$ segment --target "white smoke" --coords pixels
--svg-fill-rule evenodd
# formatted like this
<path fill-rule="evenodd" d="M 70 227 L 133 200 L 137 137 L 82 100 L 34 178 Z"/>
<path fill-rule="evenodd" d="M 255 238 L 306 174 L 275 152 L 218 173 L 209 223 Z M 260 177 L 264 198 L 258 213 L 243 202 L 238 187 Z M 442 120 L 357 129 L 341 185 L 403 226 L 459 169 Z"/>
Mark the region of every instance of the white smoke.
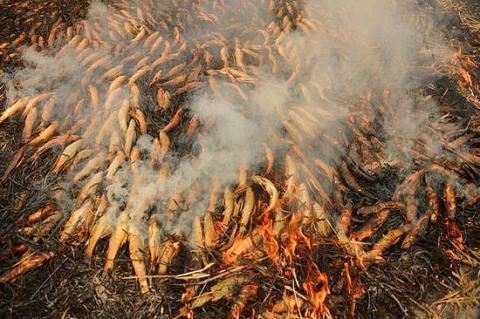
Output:
<path fill-rule="evenodd" d="M 166 68 L 195 60 L 196 52 L 202 58 L 209 52 L 216 57 L 200 79 L 209 86 L 188 97 L 185 107 L 208 127 L 200 131 L 192 154 L 170 152 L 161 167 L 170 173 L 163 175 L 149 161 L 158 132 L 141 135 L 137 128 L 135 145 L 142 157 L 141 162 L 133 163 L 127 159 L 112 179 L 102 182 L 111 206 L 130 210 L 130 219 L 146 221 L 152 211 L 167 219 L 167 202 L 174 193 L 185 194 L 196 187 L 203 191 L 197 202 L 184 211 L 177 211 L 177 221 L 167 230 L 188 234 L 194 216 L 205 212 L 213 179 L 218 178 L 221 188 L 233 186 L 238 180 L 240 166 L 247 165 L 250 175 L 256 174 L 265 159 L 263 142 L 280 154 L 291 143 L 306 151 L 307 161 L 325 157 L 335 164 L 340 155 L 325 147 L 320 141 L 324 133 L 340 138 L 349 114 L 367 113 L 368 118 L 375 118 L 369 103 L 377 103 L 386 115 L 381 123 L 386 130 L 385 149 L 393 157 L 397 138 L 411 140 L 420 135 L 426 118 L 435 110 L 435 104 L 418 106 L 413 94 L 436 74 L 433 65 L 443 63 L 450 54 L 434 27 L 434 18 L 422 13 L 421 6 L 405 6 L 402 2 L 393 0 L 339 1 L 327 0 L 307 2 L 301 10 L 309 30 L 293 30 L 276 38 L 271 32 L 265 33 L 275 16 L 258 2 L 228 1 L 221 7 L 203 0 L 191 15 L 207 13 L 202 21 L 179 37 L 178 31 L 163 35 L 166 16 L 177 9 L 169 5 L 153 4 L 148 1 L 123 2 L 116 6 L 108 6 L 96 1 L 91 4 L 88 17 L 83 23 L 82 37 L 56 52 L 39 53 L 26 49 L 23 57 L 27 67 L 17 72 L 9 83 L 9 100 L 51 91 L 55 96 L 54 119 L 71 122 L 58 134 L 65 134 L 72 125 L 83 119 L 84 123 L 76 133 L 84 137 L 86 147 L 98 152 L 108 152 L 106 163 L 100 165 L 99 170 L 105 169 L 117 152 L 121 152 L 125 137 L 116 119 L 123 101 L 129 101 L 132 108 L 132 85 L 127 84 L 129 78 L 142 68 L 140 62 L 150 67 L 170 45 L 173 58 L 162 66 Z M 226 47 L 231 67 L 252 78 L 231 81 L 237 76 L 211 71 L 222 68 L 223 61 L 218 58 L 221 47 Z M 150 121 L 156 117 L 150 116 L 152 106 L 145 101 L 152 101 L 149 90 L 141 93 L 141 109 Z M 158 31 L 165 39 L 157 50 L 149 50 L 153 44 L 148 37 Z M 108 89 L 119 73 L 127 77 L 115 94 Z M 142 89 L 157 70 L 150 70 L 135 84 Z M 99 104 L 94 106 L 89 89 L 92 85 L 99 93 Z M 82 100 L 83 108 L 72 118 L 72 107 Z M 158 19 L 157 29 L 146 27 L 148 19 Z M 123 66 L 112 77 L 106 77 L 104 73 L 118 66 Z M 66 176 L 67 181 L 86 164 L 84 160 L 75 170 Z M 262 57 L 259 61 L 247 56 L 252 50 Z M 244 55 L 247 66 L 239 66 L 239 55 Z M 167 122 L 172 112 L 163 113 L 162 121 Z M 284 145 L 278 145 L 273 135 L 279 135 Z M 183 42 L 193 47 L 180 52 Z M 87 39 L 86 48 L 80 49 L 82 39 Z M 215 79 L 218 93 L 212 87 L 211 78 Z M 237 86 L 234 90 L 223 83 L 232 83 Z M 114 141 L 120 141 L 120 147 L 111 147 Z M 416 112 L 419 107 L 426 109 L 426 113 Z M 146 36 L 134 41 L 143 31 Z M 213 44 L 202 46 L 202 40 Z M 154 128 L 160 124 L 149 122 Z M 421 23 L 414 22 L 419 15 Z M 188 64 L 187 72 L 194 68 Z M 284 127 L 289 122 L 293 127 Z"/>

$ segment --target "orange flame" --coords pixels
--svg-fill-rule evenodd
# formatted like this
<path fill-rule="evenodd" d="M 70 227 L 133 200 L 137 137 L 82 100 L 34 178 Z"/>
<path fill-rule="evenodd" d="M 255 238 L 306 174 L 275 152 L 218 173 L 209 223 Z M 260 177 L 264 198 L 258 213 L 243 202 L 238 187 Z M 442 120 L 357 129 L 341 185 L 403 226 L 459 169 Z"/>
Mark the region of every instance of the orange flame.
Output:
<path fill-rule="evenodd" d="M 465 62 L 467 66 L 472 67 L 476 67 L 476 64 L 470 57 L 466 57 Z"/>
<path fill-rule="evenodd" d="M 316 266 L 309 262 L 307 265 L 307 276 L 308 280 L 303 283 L 303 287 L 312 306 L 312 311 L 306 315 L 312 318 L 322 318 L 324 314 L 330 316 L 330 312 L 328 308 L 325 304 L 326 299 L 330 292 L 328 285 L 328 276 L 320 271 Z"/>
<path fill-rule="evenodd" d="M 350 295 L 352 291 L 352 279 L 350 273 L 350 268 L 348 263 L 344 263 L 344 268 L 345 276 L 347 287 L 347 291 Z"/>
<path fill-rule="evenodd" d="M 457 224 L 451 220 L 445 219 L 444 222 L 446 232 L 446 236 L 453 246 L 462 251 L 466 250 L 463 244 L 464 241 L 462 232 Z"/>
<path fill-rule="evenodd" d="M 226 233 L 228 229 L 229 228 L 220 221 L 215 221 L 214 224 L 214 229 L 217 234 L 219 234 L 219 236 L 224 236 Z"/>
<path fill-rule="evenodd" d="M 469 87 L 473 87 L 473 81 L 471 76 L 466 69 L 462 67 L 459 72 L 460 72 L 460 74 L 468 85 Z"/>
<path fill-rule="evenodd" d="M 302 226 L 299 225 L 303 217 L 299 215 L 293 215 L 289 223 L 288 230 L 288 243 L 285 249 L 285 254 L 289 259 L 291 263 L 296 255 L 296 249 L 299 243 L 303 243 L 310 251 L 311 249 L 311 242 L 309 238 L 305 236 L 302 230 Z"/>
<path fill-rule="evenodd" d="M 349 297 L 350 301 L 350 318 L 355 318 L 355 313 L 356 303 L 359 298 L 361 298 L 365 291 L 363 286 L 358 276 L 352 277 L 349 263 L 344 263 L 344 270 L 346 285 L 346 291 Z M 354 270 L 353 266 L 351 270 Z"/>
<path fill-rule="evenodd" d="M 190 298 L 195 295 L 195 287 L 191 286 L 185 285 L 184 284 L 185 291 L 186 292 L 182 294 L 181 298 L 182 302 L 186 305 L 180 310 L 182 317 L 189 319 L 194 318 L 194 311 L 188 307 L 188 303 L 190 302 Z"/>
<path fill-rule="evenodd" d="M 273 230 L 273 221 L 270 217 L 270 212 L 267 206 L 264 210 L 263 214 L 259 217 L 261 224 L 259 228 L 259 234 L 261 235 L 263 243 L 263 247 L 269 258 L 277 265 L 279 265 L 279 246 L 275 238 Z"/>
<path fill-rule="evenodd" d="M 232 245 L 227 251 L 222 253 L 222 257 L 225 264 L 228 265 L 235 263 L 238 257 L 246 253 L 251 249 L 255 247 L 255 243 L 253 241 L 251 236 L 246 236 L 248 237 L 242 237 L 236 238 Z"/>

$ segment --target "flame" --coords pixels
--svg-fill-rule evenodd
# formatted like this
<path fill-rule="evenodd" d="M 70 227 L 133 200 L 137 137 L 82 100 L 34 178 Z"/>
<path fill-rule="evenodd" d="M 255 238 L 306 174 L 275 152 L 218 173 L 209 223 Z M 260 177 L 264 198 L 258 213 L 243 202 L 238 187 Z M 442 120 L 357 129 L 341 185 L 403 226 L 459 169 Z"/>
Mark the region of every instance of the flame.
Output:
<path fill-rule="evenodd" d="M 355 318 L 355 313 L 356 303 L 358 299 L 362 297 L 365 291 L 365 290 L 358 276 L 352 277 L 349 263 L 344 263 L 344 270 L 346 286 L 347 293 L 349 297 L 350 301 L 350 318 Z M 355 267 L 352 267 L 352 271 L 354 271 Z"/>
<path fill-rule="evenodd" d="M 352 291 L 353 290 L 352 283 L 352 279 L 351 277 L 349 268 L 350 268 L 348 263 L 344 263 L 344 269 L 346 282 L 347 286 L 347 290 L 350 295 Z"/>
<path fill-rule="evenodd" d="M 460 48 L 453 54 L 451 62 L 454 66 L 455 65 L 459 66 L 459 71 L 458 71 L 460 75 L 466 83 L 469 88 L 473 88 L 474 86 L 472 75 L 469 73 L 468 69 L 476 67 L 476 63 L 469 57 L 463 57 L 462 53 L 462 49 Z"/>
<path fill-rule="evenodd" d="M 183 303 L 188 304 L 190 301 L 190 297 L 194 295 L 195 295 L 195 287 L 193 286 L 189 286 L 185 284 L 182 286 L 184 286 L 185 292 L 182 294 L 181 299 Z"/>
<path fill-rule="evenodd" d="M 252 233 L 254 234 L 243 237 L 236 238 L 231 247 L 227 251 L 222 253 L 222 257 L 225 265 L 229 265 L 235 263 L 238 257 L 242 255 L 250 253 L 252 249 L 254 249 L 257 245 L 261 239 L 261 236 L 257 233 Z"/>
<path fill-rule="evenodd" d="M 303 218 L 302 216 L 298 215 L 293 215 L 289 223 L 288 228 L 288 241 L 287 245 L 284 250 L 285 254 L 290 261 L 293 262 L 293 260 L 296 256 L 296 249 L 299 244 L 303 242 L 304 245 L 311 251 L 311 241 L 308 237 L 303 234 L 302 227 L 303 226 L 299 225 Z"/>
<path fill-rule="evenodd" d="M 259 228 L 259 234 L 261 235 L 263 243 L 263 247 L 269 258 L 278 266 L 279 264 L 279 246 L 275 237 L 273 230 L 273 221 L 270 217 L 270 212 L 267 206 L 262 214 L 259 218 L 261 225 Z"/>
<path fill-rule="evenodd" d="M 476 64 L 470 57 L 466 57 L 465 62 L 467 66 L 472 67 L 476 67 Z"/>
<path fill-rule="evenodd" d="M 196 289 L 194 286 L 190 286 L 186 284 L 182 285 L 184 286 L 185 292 L 182 294 L 181 299 L 185 306 L 180 309 L 180 313 L 183 319 L 184 318 L 190 319 L 194 318 L 194 311 L 188 307 L 188 303 L 191 301 L 191 297 L 195 295 L 196 291 Z"/>
<path fill-rule="evenodd" d="M 460 74 L 468 85 L 469 87 L 473 87 L 473 81 L 471 76 L 468 71 L 465 68 L 461 67 L 459 73 L 460 71 Z"/>
<path fill-rule="evenodd" d="M 454 247 L 462 251 L 466 250 L 463 244 L 464 240 L 463 238 L 463 234 L 459 226 L 454 222 L 450 220 L 446 219 L 445 219 L 443 223 L 444 223 L 445 229 L 446 234 L 445 235 L 447 240 L 449 240 Z"/>
<path fill-rule="evenodd" d="M 216 233 L 220 236 L 225 236 L 227 232 L 228 228 L 226 225 L 224 225 L 222 221 L 215 221 L 214 224 L 214 229 Z"/>
<path fill-rule="evenodd" d="M 312 318 L 323 318 L 323 315 L 331 316 L 330 312 L 328 308 L 325 304 L 326 299 L 330 292 L 328 285 L 328 276 L 320 271 L 312 262 L 307 262 L 307 280 L 303 283 L 303 287 L 310 302 L 312 306 L 311 313 L 305 314 Z"/>

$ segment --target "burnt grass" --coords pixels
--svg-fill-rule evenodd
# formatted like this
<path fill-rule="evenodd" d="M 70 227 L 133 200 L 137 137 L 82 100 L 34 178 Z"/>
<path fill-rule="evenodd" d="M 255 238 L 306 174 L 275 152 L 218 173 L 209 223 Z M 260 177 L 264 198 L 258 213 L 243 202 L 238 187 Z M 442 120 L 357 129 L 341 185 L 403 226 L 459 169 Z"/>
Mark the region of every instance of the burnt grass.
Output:
<path fill-rule="evenodd" d="M 51 199 L 50 187 L 55 184 L 57 177 L 47 174 L 59 149 L 46 153 L 34 163 L 21 164 L 0 187 L 0 251 L 17 244 L 26 243 L 40 251 L 55 250 L 56 256 L 41 267 L 7 284 L 0 284 L 0 318 L 170 318 L 176 316 L 181 305 L 181 294 L 185 291 L 181 281 L 153 279 L 152 285 L 153 292 L 145 296 L 141 296 L 135 280 L 126 278 L 134 273 L 125 250 L 119 255 L 114 272 L 108 275 L 103 274 L 104 254 L 107 242 L 101 241 L 90 264 L 83 261 L 83 246 L 77 242 L 60 247 L 55 233 L 35 244 L 17 232 L 17 220 L 44 206 Z M 442 249 L 442 228 L 440 224 L 429 226 L 429 232 L 407 252 L 393 247 L 385 255 L 385 262 L 368 270 L 362 277 L 366 292 L 358 302 L 356 316 L 360 318 L 400 318 L 433 317 L 428 305 L 458 288 L 458 280 L 452 274 L 464 269 L 470 275 L 478 270 L 478 265 L 466 266 L 449 259 Z M 26 22 L 28 17 L 33 17 L 32 21 L 45 21 L 39 32 L 48 37 L 48 26 L 60 16 L 68 23 L 72 23 L 86 14 L 87 1 L 75 0 L 48 1 L 42 0 L 30 1 L 20 10 L 11 6 L 15 1 L 4 1 L 0 8 L 0 43 L 11 41 L 24 31 L 28 31 L 34 22 Z M 469 26 L 462 18 L 469 17 L 480 22 L 480 5 L 475 1 L 442 1 L 446 8 L 446 25 L 445 35 L 456 47 L 463 46 L 464 52 L 479 56 L 480 40 L 480 30 Z M 474 108 L 459 90 L 454 79 L 446 77 L 438 81 L 429 93 L 434 96 L 442 107 L 466 110 L 465 117 Z M 21 123 L 9 120 L 0 126 L 0 174 L 1 176 L 20 145 Z M 458 223 L 464 231 L 466 247 L 473 251 L 480 251 L 480 219 L 478 207 L 458 212 Z M 229 307 L 220 301 L 196 313 L 196 318 L 229 317 Z M 20 57 L 6 58 L 10 51 L 0 55 L 0 69 L 7 74 L 22 65 Z M 181 273 L 190 270 L 185 268 L 187 256 L 178 256 L 171 273 Z M 6 271 L 18 260 L 14 255 L 0 261 L 0 274 Z M 330 306 L 335 317 L 347 317 L 347 308 Z M 441 316 L 447 318 L 457 318 L 457 309 L 445 307 Z M 400 178 L 392 171 L 391 182 Z M 383 227 L 390 227 L 398 221 L 393 220 Z M 0 108 L 4 107 L 5 99 L 1 98 Z M 6 88 L 0 87 L 0 96 Z M 472 275 L 471 280 L 480 280 Z M 59 13 L 51 17 L 54 10 Z"/>

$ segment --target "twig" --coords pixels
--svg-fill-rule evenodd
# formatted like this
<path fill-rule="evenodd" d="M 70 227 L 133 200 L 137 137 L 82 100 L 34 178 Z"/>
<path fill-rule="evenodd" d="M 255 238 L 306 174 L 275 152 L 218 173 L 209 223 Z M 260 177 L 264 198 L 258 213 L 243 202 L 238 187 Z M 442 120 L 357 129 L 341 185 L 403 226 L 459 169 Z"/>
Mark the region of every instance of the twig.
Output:
<path fill-rule="evenodd" d="M 436 319 L 440 319 L 436 313 L 433 310 L 426 306 L 419 303 L 413 299 L 409 297 L 409 301 L 411 302 L 415 305 L 420 309 L 429 314 L 433 316 L 432 317 Z"/>
<path fill-rule="evenodd" d="M 300 297 L 306 301 L 308 301 L 308 298 L 302 294 L 298 292 L 295 293 Z M 285 286 L 285 289 L 292 292 L 295 292 L 295 291 L 292 287 L 288 286 Z"/>
<path fill-rule="evenodd" d="M 380 287 L 391 296 L 393 300 L 397 303 L 399 307 L 405 316 L 409 315 L 408 314 L 408 311 L 401 303 L 396 296 L 392 293 L 390 289 L 386 287 L 387 286 L 381 283 L 382 282 L 377 282 Z M 370 274 L 366 271 L 365 270 L 365 274 L 370 280 L 375 281 Z"/>
<path fill-rule="evenodd" d="M 226 270 L 218 275 L 211 278 L 198 283 L 199 284 L 205 284 L 212 281 L 226 276 L 233 273 L 238 272 L 248 267 L 246 266 L 239 266 L 230 270 Z"/>
<path fill-rule="evenodd" d="M 175 275 L 159 275 L 137 276 L 130 276 L 122 277 L 122 279 L 129 279 L 150 278 L 159 278 L 163 279 L 170 278 L 182 280 L 198 279 L 208 277 L 211 275 L 209 274 L 202 274 L 203 271 L 207 270 L 216 264 L 212 263 L 208 263 L 204 268 L 181 274 Z M 199 275 L 197 276 L 193 276 L 197 274 Z"/>
<path fill-rule="evenodd" d="M 38 293 L 41 289 L 51 278 L 64 264 L 67 260 L 66 258 L 60 265 L 56 267 L 56 268 L 45 280 L 38 288 L 35 292 L 29 299 L 30 300 L 32 300 Z"/>
<path fill-rule="evenodd" d="M 293 286 L 292 290 L 294 295 L 295 301 L 295 303 L 298 309 L 299 309 L 299 312 L 300 318 L 304 319 L 303 318 L 301 311 L 301 308 L 298 302 L 297 293 L 294 287 L 295 287 L 295 283 L 292 279 L 292 288 Z"/>

